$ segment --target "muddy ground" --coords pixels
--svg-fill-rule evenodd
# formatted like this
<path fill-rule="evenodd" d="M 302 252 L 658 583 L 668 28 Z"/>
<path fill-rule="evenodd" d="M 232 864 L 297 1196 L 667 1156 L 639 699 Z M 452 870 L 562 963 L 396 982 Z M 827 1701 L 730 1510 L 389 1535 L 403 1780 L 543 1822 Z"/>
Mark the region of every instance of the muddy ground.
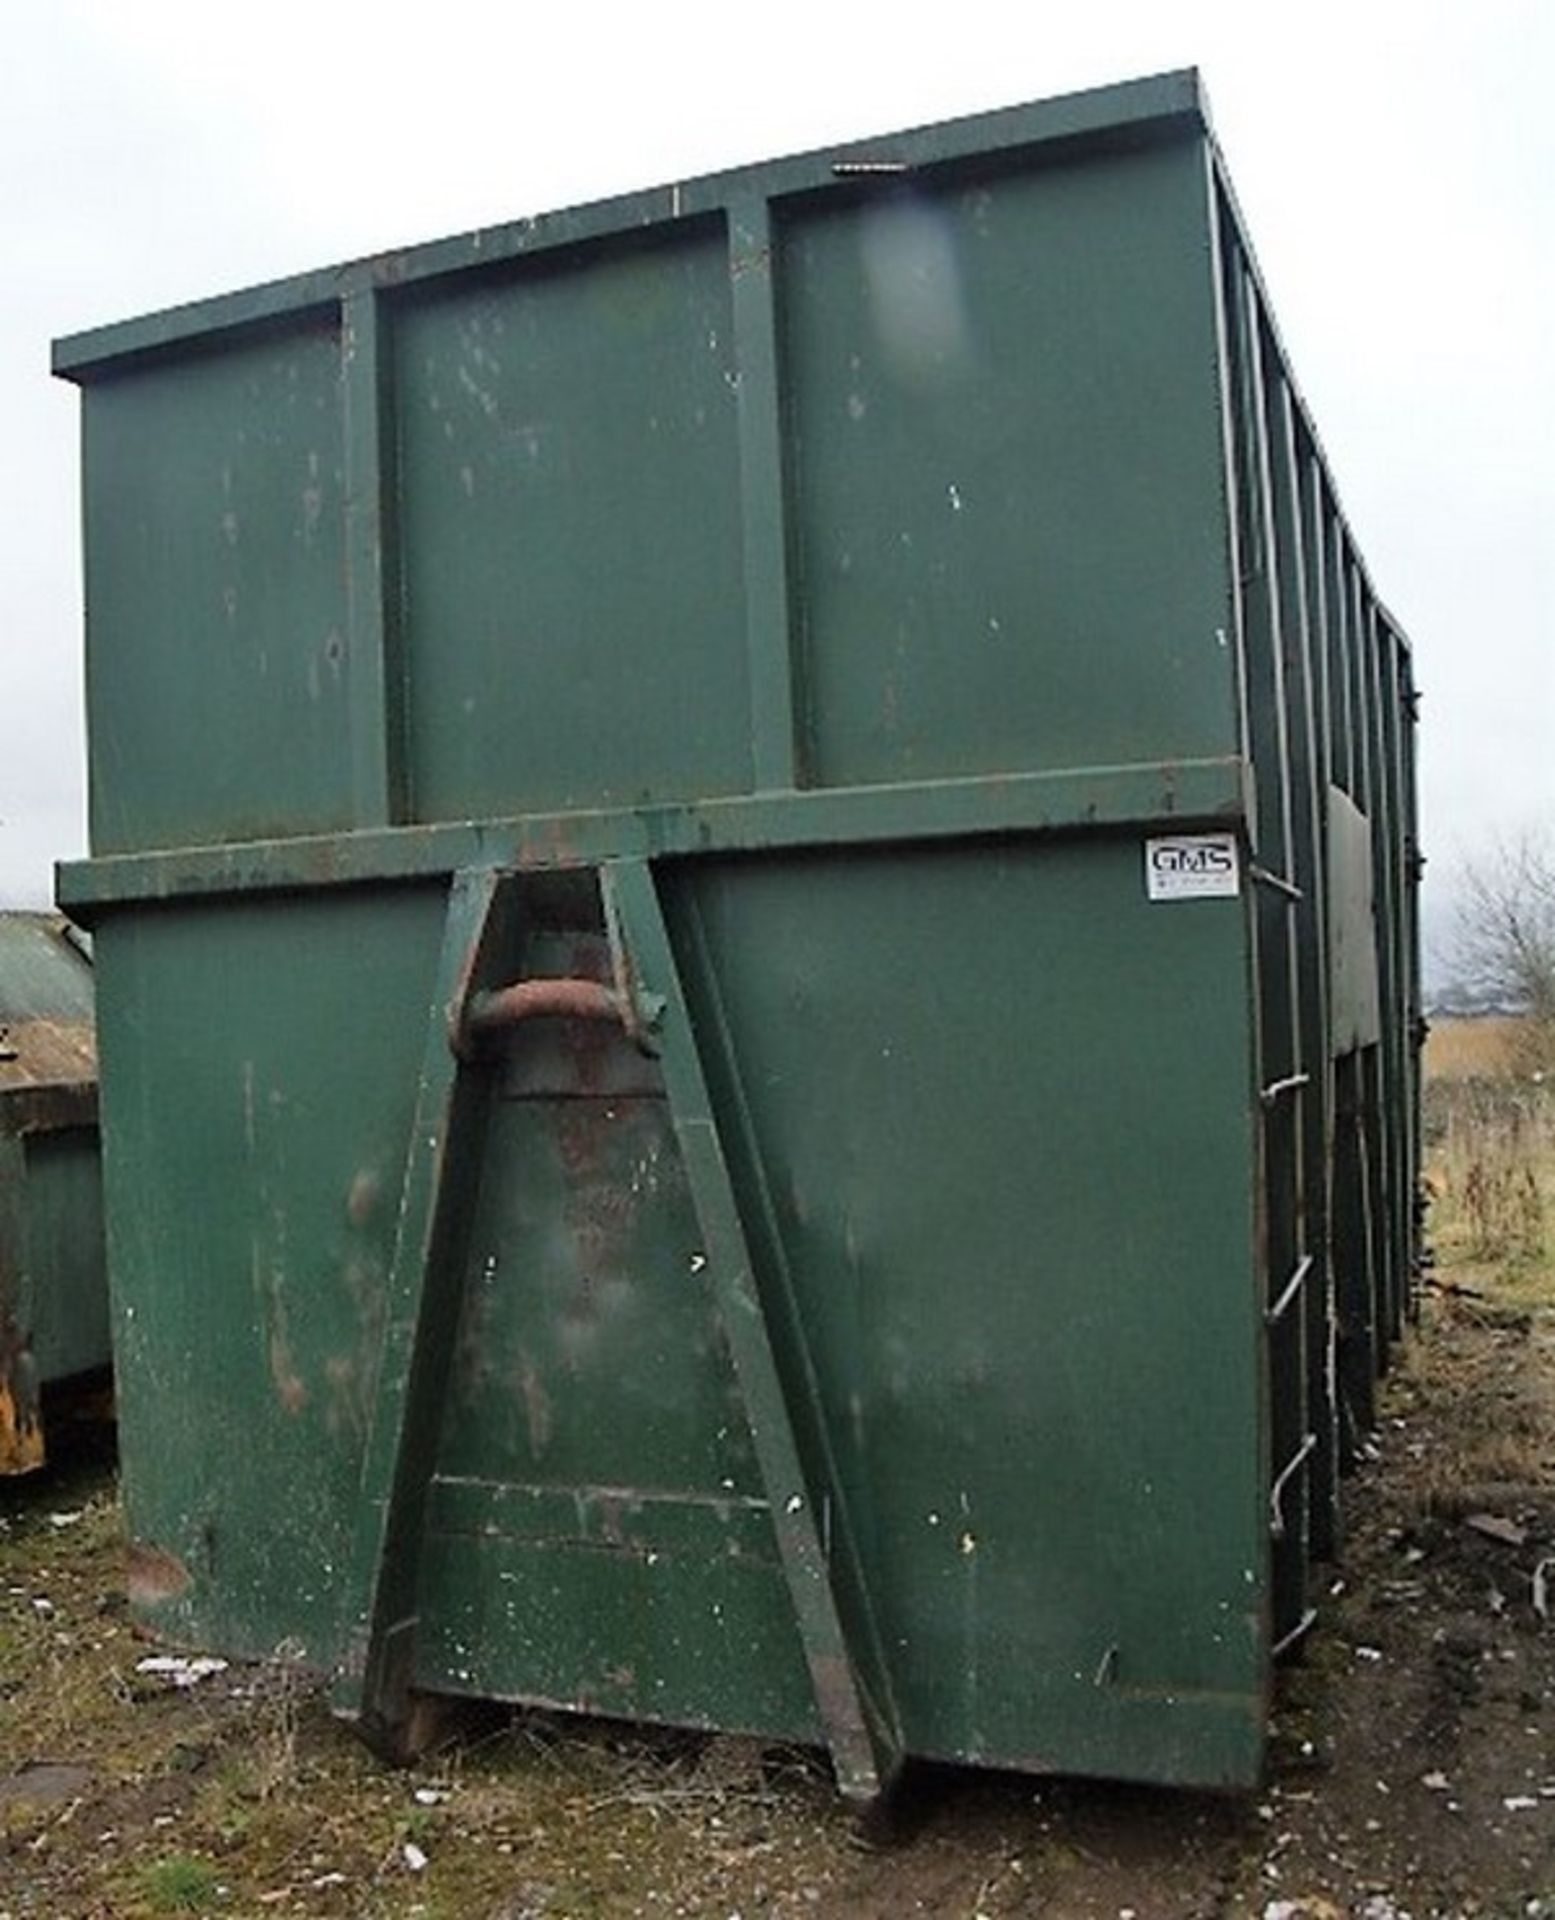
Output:
<path fill-rule="evenodd" d="M 369 1915 L 515 1920 L 594 1915 L 902 1916 L 1310 1920 L 1555 1915 L 1555 1621 L 1555 1444 L 1555 1283 L 1525 1198 L 1523 1244 L 1502 1243 L 1459 1206 L 1472 1162 L 1439 1174 L 1449 1228 L 1441 1267 L 1385 1388 L 1385 1417 L 1350 1495 L 1351 1533 L 1304 1658 L 1284 1675 L 1266 1791 L 1250 1800 L 931 1770 L 908 1780 L 894 1836 L 866 1841 L 808 1755 L 527 1717 L 496 1721 L 408 1774 L 386 1771 L 332 1724 L 317 1695 L 281 1658 L 264 1669 L 215 1671 L 184 1688 L 138 1666 L 153 1650 L 134 1636 L 121 1599 L 121 1546 L 110 1461 L 80 1453 L 0 1502 L 0 1916 Z"/>

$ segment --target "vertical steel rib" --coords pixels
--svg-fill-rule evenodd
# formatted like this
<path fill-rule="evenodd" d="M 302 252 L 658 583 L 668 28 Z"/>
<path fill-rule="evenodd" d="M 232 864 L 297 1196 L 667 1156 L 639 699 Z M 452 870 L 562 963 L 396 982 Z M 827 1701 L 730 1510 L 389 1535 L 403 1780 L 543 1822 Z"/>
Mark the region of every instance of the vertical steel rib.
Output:
<path fill-rule="evenodd" d="M 774 232 L 768 202 L 751 194 L 734 201 L 729 213 L 729 264 L 738 379 L 737 412 L 742 505 L 753 768 L 757 791 L 788 791 L 803 783 L 787 540 Z"/>

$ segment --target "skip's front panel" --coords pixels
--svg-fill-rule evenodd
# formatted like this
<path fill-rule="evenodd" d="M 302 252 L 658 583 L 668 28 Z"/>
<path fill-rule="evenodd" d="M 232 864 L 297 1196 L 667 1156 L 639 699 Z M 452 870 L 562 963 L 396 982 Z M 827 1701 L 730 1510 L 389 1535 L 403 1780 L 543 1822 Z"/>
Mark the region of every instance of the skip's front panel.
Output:
<path fill-rule="evenodd" d="M 787 1365 L 814 1367 L 842 1490 L 854 1522 L 910 1751 L 1002 1763 L 1208 1781 L 1250 1780 L 1262 1738 L 1269 1516 L 1263 1431 L 1262 1314 L 1255 1269 L 1244 898 L 1148 899 L 1140 840 L 689 864 L 668 891 L 701 1036 L 732 1132 L 748 1123 L 754 1148 L 744 1204 L 773 1210 L 780 1252 L 764 1278 L 769 1319 L 792 1328 Z"/>
<path fill-rule="evenodd" d="M 338 1657 L 346 1555 L 384 1347 L 387 1289 L 443 895 L 436 889 L 300 899 L 279 915 L 251 902 L 118 916 L 99 935 L 99 1018 L 110 1266 L 133 1598 L 176 1638 L 263 1657 L 285 1639 L 324 1664 Z"/>
<path fill-rule="evenodd" d="M 723 221 L 705 220 L 446 285 L 403 305 L 393 320 L 407 703 L 408 784 L 414 817 L 427 820 L 641 802 L 748 790 L 751 783 L 736 413 L 738 385 Z"/>
<path fill-rule="evenodd" d="M 780 209 L 780 300 L 790 412 L 793 532 L 816 781 L 829 784 L 1178 759 L 1236 748 L 1213 296 L 1203 149 L 1186 143 L 992 168 L 949 186 L 881 188 Z"/>
<path fill-rule="evenodd" d="M 347 826 L 351 818 L 342 412 L 338 328 L 324 321 L 191 358 L 127 368 L 91 392 L 85 411 L 84 447 L 92 845 L 96 853 L 248 839 Z"/>

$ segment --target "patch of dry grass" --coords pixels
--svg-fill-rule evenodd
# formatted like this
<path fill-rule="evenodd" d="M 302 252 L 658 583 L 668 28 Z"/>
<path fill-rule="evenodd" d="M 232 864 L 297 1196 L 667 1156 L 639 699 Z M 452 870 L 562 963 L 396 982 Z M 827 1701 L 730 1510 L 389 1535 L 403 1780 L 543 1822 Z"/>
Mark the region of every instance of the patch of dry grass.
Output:
<path fill-rule="evenodd" d="M 1477 1020 L 1442 1023 L 1426 1056 L 1425 1114 L 1428 1234 L 1437 1262 L 1419 1332 L 1405 1341 L 1397 1371 L 1398 1388 L 1451 1411 L 1440 1423 L 1438 1444 L 1420 1465 L 1421 1486 L 1429 1505 L 1460 1503 L 1490 1489 L 1555 1487 L 1555 1084 L 1519 1076 L 1520 1040 L 1516 1021 Z"/>
<path fill-rule="evenodd" d="M 817 1763 L 738 1739 L 708 1739 L 557 1717 L 492 1715 L 492 1734 L 435 1751 L 411 1772 L 388 1770 L 330 1716 L 322 1689 L 286 1646 L 261 1665 L 236 1664 L 182 1690 L 136 1669 L 149 1648 L 130 1626 L 122 1602 L 122 1532 L 107 1472 L 99 1469 L 84 1500 L 68 1486 L 29 1485 L 0 1518 L 0 1911 L 119 1916 L 132 1920 L 185 1911 L 505 1920 L 653 1911 L 661 1889 L 686 1912 L 729 1912 L 759 1884 L 793 1911 L 813 1911 L 850 1854 L 841 1840 L 849 1820 Z M 54 1779 L 64 1768 L 74 1777 L 62 1796 Z M 47 1791 L 24 1790 L 34 1772 Z"/>
<path fill-rule="evenodd" d="M 1555 1082 L 1519 1072 L 1528 1049 L 1522 1021 L 1488 1020 L 1445 1022 L 1433 1030 L 1427 1049 L 1424 1106 L 1427 1187 L 1431 1198 L 1430 1233 L 1441 1261 L 1501 1287 L 1511 1283 L 1530 1299 L 1555 1301 Z"/>
<path fill-rule="evenodd" d="M 1432 1018 L 1424 1052 L 1424 1069 L 1428 1082 L 1457 1081 L 1482 1078 L 1504 1078 L 1511 1072 L 1524 1022 L 1513 1016 L 1472 1017 L 1440 1015 Z"/>

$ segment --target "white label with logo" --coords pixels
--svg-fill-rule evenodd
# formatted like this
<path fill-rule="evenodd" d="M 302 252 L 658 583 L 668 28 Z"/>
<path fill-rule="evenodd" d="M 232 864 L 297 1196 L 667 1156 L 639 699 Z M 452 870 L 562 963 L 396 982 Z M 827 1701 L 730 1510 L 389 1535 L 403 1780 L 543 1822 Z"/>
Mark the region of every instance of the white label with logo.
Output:
<path fill-rule="evenodd" d="M 1208 833 L 1152 838 L 1145 842 L 1145 863 L 1148 898 L 1152 901 L 1167 901 L 1211 897 L 1235 897 L 1240 891 L 1239 857 L 1236 836 L 1230 833 Z"/>

